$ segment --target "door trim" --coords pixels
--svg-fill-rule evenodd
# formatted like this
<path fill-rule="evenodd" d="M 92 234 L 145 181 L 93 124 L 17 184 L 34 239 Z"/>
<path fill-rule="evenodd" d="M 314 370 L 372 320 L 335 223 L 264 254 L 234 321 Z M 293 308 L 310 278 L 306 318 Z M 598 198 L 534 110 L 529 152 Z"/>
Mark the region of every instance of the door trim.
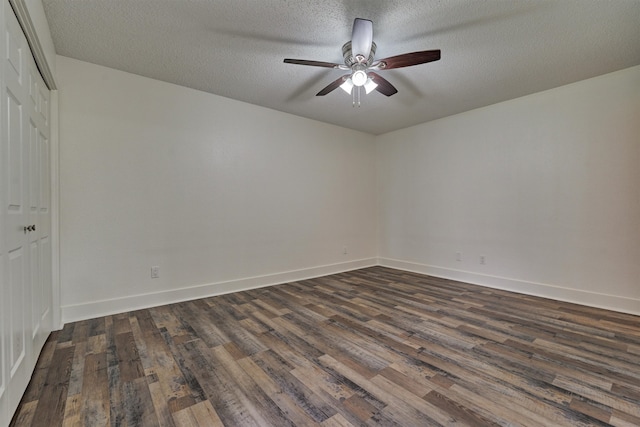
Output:
<path fill-rule="evenodd" d="M 38 69 L 40 72 L 46 85 L 52 91 L 57 89 L 53 74 L 46 59 L 44 51 L 37 35 L 37 32 L 27 8 L 26 0 L 9 0 L 9 2 L 12 7 L 20 25 L 25 35 Z"/>

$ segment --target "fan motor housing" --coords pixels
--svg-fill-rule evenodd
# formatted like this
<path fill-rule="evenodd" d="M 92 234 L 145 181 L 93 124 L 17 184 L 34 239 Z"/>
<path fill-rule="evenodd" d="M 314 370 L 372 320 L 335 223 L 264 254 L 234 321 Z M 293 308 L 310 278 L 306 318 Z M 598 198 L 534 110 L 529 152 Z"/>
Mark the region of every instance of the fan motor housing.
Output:
<path fill-rule="evenodd" d="M 353 56 L 352 51 L 352 44 L 350 40 L 343 45 L 342 49 L 344 61 L 346 66 L 350 68 L 354 65 L 359 63 Z M 368 59 L 364 63 L 367 67 L 371 65 L 373 61 L 376 49 L 376 45 L 375 42 L 372 42 L 370 53 Z"/>

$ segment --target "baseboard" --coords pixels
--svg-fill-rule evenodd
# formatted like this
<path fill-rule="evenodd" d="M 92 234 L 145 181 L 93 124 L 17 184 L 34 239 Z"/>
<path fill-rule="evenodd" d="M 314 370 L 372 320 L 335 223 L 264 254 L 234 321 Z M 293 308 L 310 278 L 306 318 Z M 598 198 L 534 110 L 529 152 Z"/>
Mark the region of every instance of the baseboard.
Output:
<path fill-rule="evenodd" d="M 537 283 L 446 268 L 407 261 L 387 258 L 368 258 L 364 259 L 252 277 L 185 287 L 164 291 L 89 302 L 81 304 L 62 306 L 61 311 L 62 324 L 87 319 L 184 301 L 258 288 L 334 274 L 377 265 L 402 270 L 504 290 L 622 312 L 640 316 L 640 300 L 611 295 L 580 290 L 547 284 Z"/>
<path fill-rule="evenodd" d="M 631 314 L 640 315 L 640 300 L 612 295 L 593 292 L 547 284 L 531 282 L 452 269 L 418 263 L 387 258 L 378 258 L 378 265 L 391 268 L 419 273 L 436 277 L 459 281 L 482 286 L 552 299 Z"/>
<path fill-rule="evenodd" d="M 344 272 L 377 265 L 376 257 L 345 262 L 271 274 L 179 288 L 170 290 L 90 302 L 81 304 L 62 306 L 62 323 L 66 323 L 135 310 L 224 294 L 269 286 Z"/>

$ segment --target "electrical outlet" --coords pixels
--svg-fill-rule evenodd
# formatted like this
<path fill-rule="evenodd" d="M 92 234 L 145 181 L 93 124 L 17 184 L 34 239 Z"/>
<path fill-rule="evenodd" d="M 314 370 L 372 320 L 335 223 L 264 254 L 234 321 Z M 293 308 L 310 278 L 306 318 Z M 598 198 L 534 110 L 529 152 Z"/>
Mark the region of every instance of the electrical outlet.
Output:
<path fill-rule="evenodd" d="M 481 265 L 485 265 L 486 263 L 486 259 L 484 255 L 481 255 L 479 258 L 479 262 Z"/>
<path fill-rule="evenodd" d="M 159 266 L 152 266 L 151 269 L 151 277 L 152 279 L 157 278 L 159 278 Z"/>
<path fill-rule="evenodd" d="M 456 252 L 456 261 L 461 262 L 462 260 L 462 253 L 460 252 Z"/>

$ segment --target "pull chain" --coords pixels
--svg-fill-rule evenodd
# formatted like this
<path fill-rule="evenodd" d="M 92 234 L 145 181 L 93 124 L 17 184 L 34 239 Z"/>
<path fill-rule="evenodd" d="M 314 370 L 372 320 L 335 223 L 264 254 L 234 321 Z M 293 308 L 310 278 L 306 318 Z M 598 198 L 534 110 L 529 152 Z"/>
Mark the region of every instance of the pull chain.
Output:
<path fill-rule="evenodd" d="M 352 106 L 355 107 L 360 107 L 361 105 L 361 97 L 360 86 L 355 86 L 352 90 Z"/>

